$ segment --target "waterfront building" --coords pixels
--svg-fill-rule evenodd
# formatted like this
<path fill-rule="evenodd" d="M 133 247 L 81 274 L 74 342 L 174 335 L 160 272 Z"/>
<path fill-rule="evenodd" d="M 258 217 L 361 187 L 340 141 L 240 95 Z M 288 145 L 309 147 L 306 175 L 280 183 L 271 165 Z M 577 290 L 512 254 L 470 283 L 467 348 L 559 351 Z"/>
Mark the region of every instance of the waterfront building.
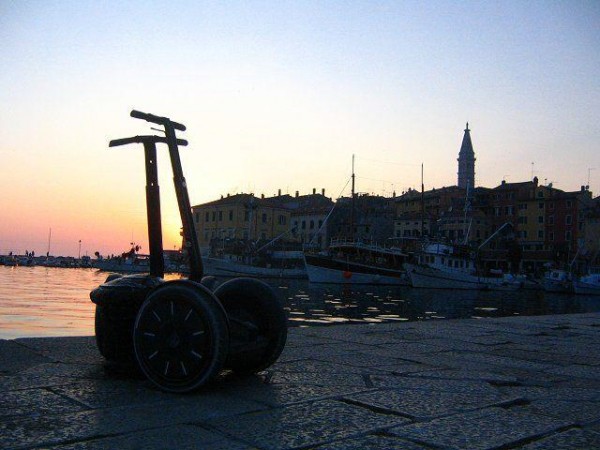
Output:
<path fill-rule="evenodd" d="M 453 207 L 459 201 L 464 201 L 466 194 L 466 190 L 455 186 L 451 186 L 438 189 L 432 189 L 424 192 L 422 197 L 420 191 L 411 189 L 394 199 L 396 216 L 400 218 L 419 215 L 424 213 L 428 214 L 433 218 L 439 218 L 443 212 L 447 211 Z"/>
<path fill-rule="evenodd" d="M 582 245 L 580 249 L 580 255 L 588 271 L 600 271 L 600 197 L 596 197 L 586 209 L 582 211 L 583 219 L 583 231 L 580 238 Z"/>
<path fill-rule="evenodd" d="M 576 258 L 583 249 L 581 244 L 585 244 L 584 230 L 586 222 L 585 213 L 593 207 L 592 194 L 586 186 L 581 186 L 580 191 L 566 192 L 553 188 L 549 190 L 546 200 L 546 243 L 553 253 L 554 261 L 558 263 L 579 266 L 581 261 Z M 590 234 L 594 231 L 590 230 Z"/>
<path fill-rule="evenodd" d="M 334 207 L 334 203 L 331 198 L 325 197 L 325 188 L 318 194 L 314 188 L 312 194 L 302 195 L 297 191 L 294 197 L 287 195 L 283 195 L 279 192 L 277 199 L 284 207 L 290 210 L 291 238 L 301 243 L 303 248 L 309 246 L 314 250 L 323 250 L 327 247 L 329 240 L 325 224 L 327 217 Z"/>
<path fill-rule="evenodd" d="M 194 223 L 202 251 L 206 251 L 213 240 L 222 240 L 223 242 L 227 239 L 256 241 L 261 240 L 269 240 L 289 231 L 291 211 L 274 198 L 256 197 L 252 194 L 239 194 L 223 196 L 221 199 L 198 205 L 192 207 Z"/>
<path fill-rule="evenodd" d="M 546 186 L 540 184 L 535 176 L 532 181 L 513 183 L 503 182 L 490 192 L 490 217 L 492 228 L 497 229 L 506 223 L 510 224 L 513 231 L 514 242 L 518 245 L 521 256 L 520 268 L 528 272 L 542 272 L 546 264 L 551 263 L 562 265 L 570 264 L 578 251 L 578 240 L 584 228 L 583 211 L 591 201 L 591 193 L 583 187 L 580 191 L 566 192 L 555 188 L 550 184 Z M 499 266 L 507 261 L 509 249 L 492 242 L 485 255 L 486 263 L 492 267 Z"/>
<path fill-rule="evenodd" d="M 334 239 L 359 240 L 363 242 L 376 243 L 380 245 L 390 244 L 390 238 L 394 237 L 395 207 L 393 197 L 376 196 L 367 194 L 355 194 L 354 200 L 350 197 L 343 197 L 338 200 L 334 209 L 327 222 L 328 236 Z"/>

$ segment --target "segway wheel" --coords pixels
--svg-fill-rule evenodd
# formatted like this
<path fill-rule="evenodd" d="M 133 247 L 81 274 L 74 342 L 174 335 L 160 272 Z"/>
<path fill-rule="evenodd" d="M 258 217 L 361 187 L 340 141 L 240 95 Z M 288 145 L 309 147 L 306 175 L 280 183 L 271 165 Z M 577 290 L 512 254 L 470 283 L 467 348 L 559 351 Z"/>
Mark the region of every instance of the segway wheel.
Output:
<path fill-rule="evenodd" d="M 284 310 L 274 290 L 267 284 L 258 280 L 249 278 L 238 278 L 227 281 L 217 288 L 214 293 L 225 309 L 229 320 L 230 337 L 230 351 L 225 367 L 237 373 L 244 374 L 251 374 L 264 370 L 273 364 L 284 349 L 287 337 L 287 318 Z"/>
<path fill-rule="evenodd" d="M 212 379 L 220 372 L 227 357 L 228 343 L 227 319 L 223 309 L 210 291 L 198 284 L 191 285 L 176 282 L 167 284 L 150 293 L 140 309 L 136 319 L 133 336 L 135 355 L 141 370 L 151 382 L 161 389 L 168 392 L 182 393 L 191 391 L 201 387 Z"/>

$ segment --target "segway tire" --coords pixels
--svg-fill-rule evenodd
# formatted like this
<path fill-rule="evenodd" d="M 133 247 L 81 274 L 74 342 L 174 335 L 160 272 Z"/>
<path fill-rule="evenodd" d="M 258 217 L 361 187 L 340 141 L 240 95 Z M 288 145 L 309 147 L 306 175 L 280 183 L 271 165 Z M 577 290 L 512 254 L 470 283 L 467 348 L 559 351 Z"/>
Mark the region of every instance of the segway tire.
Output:
<path fill-rule="evenodd" d="M 225 309 L 229 320 L 230 336 L 230 354 L 225 367 L 239 374 L 250 374 L 259 372 L 271 366 L 279 357 L 285 346 L 287 335 L 287 318 L 284 310 L 274 290 L 264 282 L 250 278 L 238 278 L 227 281 L 220 286 L 213 292 Z"/>
<path fill-rule="evenodd" d="M 214 378 L 222 369 L 227 356 L 228 346 L 228 331 L 227 318 L 223 309 L 212 293 L 198 283 L 170 282 L 154 290 L 142 305 L 136 319 L 133 336 L 135 355 L 141 370 L 151 382 L 164 391 L 178 393 L 190 392 L 199 388 Z"/>

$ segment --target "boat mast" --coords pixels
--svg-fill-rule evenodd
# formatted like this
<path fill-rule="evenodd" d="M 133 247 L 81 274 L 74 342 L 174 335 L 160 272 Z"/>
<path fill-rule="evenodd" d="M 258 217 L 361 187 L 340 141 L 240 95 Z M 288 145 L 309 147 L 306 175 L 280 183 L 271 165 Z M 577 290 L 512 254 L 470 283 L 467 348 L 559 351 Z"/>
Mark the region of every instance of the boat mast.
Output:
<path fill-rule="evenodd" d="M 422 162 L 421 169 L 421 238 L 423 238 L 424 234 L 424 228 L 425 212 L 424 191 L 424 166 Z"/>
<path fill-rule="evenodd" d="M 49 231 L 48 246 L 47 253 L 47 257 L 49 256 L 50 252 L 52 230 L 50 226 Z"/>
<path fill-rule="evenodd" d="M 355 215 L 355 179 L 354 166 L 355 156 L 353 153 L 352 158 L 352 170 L 351 181 L 352 179 L 351 188 L 351 213 L 350 234 L 351 240 L 354 240 Z"/>

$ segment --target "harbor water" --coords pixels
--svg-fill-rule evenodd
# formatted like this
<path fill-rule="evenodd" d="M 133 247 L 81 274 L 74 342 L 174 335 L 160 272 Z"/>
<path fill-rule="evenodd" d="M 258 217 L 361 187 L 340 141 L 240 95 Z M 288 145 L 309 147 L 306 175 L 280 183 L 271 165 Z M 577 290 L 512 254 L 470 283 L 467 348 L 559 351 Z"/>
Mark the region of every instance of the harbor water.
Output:
<path fill-rule="evenodd" d="M 540 291 L 471 291 L 415 289 L 407 287 L 356 285 L 316 285 L 304 280 L 288 280 L 270 279 L 265 281 L 277 290 L 288 313 L 290 326 L 309 326 L 332 325 L 338 323 L 374 323 L 392 321 L 438 320 L 462 318 L 479 318 L 522 315 L 568 314 L 600 311 L 600 297 L 551 294 Z M 37 267 L 14 267 L 0 266 L 0 339 L 24 337 L 72 336 L 94 335 L 94 305 L 89 299 L 89 292 L 106 279 L 107 274 L 94 269 L 72 269 Z"/>

